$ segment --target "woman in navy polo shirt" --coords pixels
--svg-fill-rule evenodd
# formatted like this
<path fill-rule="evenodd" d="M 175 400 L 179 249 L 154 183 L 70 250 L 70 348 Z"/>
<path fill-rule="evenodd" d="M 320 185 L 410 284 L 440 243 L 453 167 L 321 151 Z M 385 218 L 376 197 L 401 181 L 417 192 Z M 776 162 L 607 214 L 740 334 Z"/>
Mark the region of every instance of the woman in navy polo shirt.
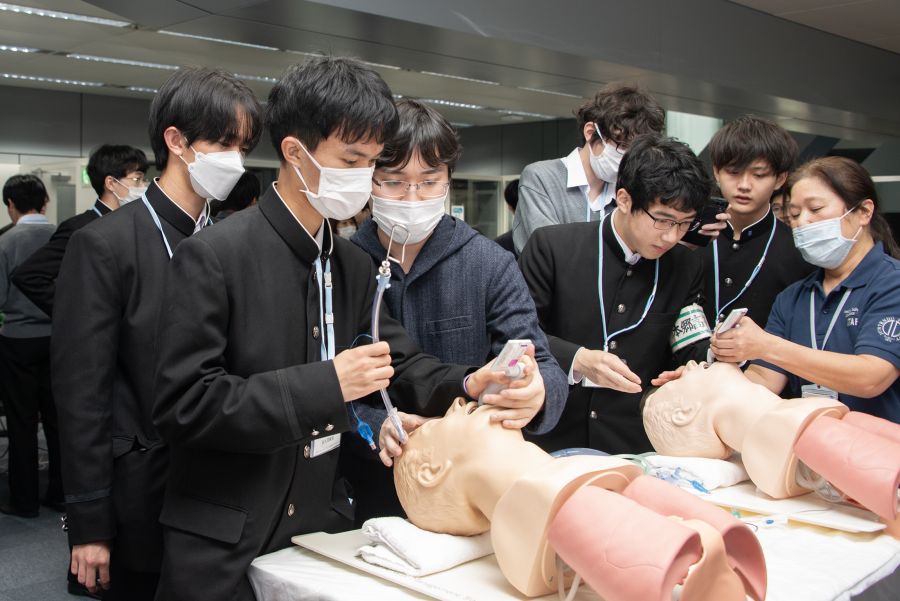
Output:
<path fill-rule="evenodd" d="M 748 318 L 741 320 L 740 327 L 713 338 L 711 347 L 718 360 L 733 362 L 753 360 L 746 376 L 779 394 L 789 384 L 790 395 L 819 395 L 837 398 L 851 408 L 900 423 L 900 251 L 883 216 L 879 212 L 875 186 L 869 174 L 857 162 L 841 157 L 824 157 L 803 165 L 788 179 L 790 224 L 793 228 L 794 241 L 806 261 L 821 268 L 784 290 L 776 299 L 764 331 Z"/>

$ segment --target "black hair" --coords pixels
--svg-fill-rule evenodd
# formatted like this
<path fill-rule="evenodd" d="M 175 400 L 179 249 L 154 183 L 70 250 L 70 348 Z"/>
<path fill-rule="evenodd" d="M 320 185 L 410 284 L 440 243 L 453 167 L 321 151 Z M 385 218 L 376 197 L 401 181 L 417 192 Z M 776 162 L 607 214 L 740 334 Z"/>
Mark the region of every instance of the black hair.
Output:
<path fill-rule="evenodd" d="M 142 150 L 126 145 L 113 145 L 105 144 L 93 151 L 90 156 L 87 167 L 87 172 L 92 187 L 99 197 L 103 195 L 105 187 L 104 183 L 107 176 L 111 176 L 119 180 L 129 173 L 135 171 L 146 172 L 148 165 L 147 157 Z"/>
<path fill-rule="evenodd" d="M 391 137 L 386 140 L 384 150 L 376 162 L 376 167 L 404 168 L 417 151 L 422 161 L 430 167 L 436 168 L 446 164 L 450 175 L 461 153 L 461 146 L 457 132 L 447 119 L 434 109 L 416 100 L 404 99 L 396 104 L 399 119 L 397 129 Z"/>
<path fill-rule="evenodd" d="M 273 145 L 280 159 L 285 160 L 280 146 L 285 137 L 295 136 L 304 144 L 309 152 L 313 152 L 321 141 L 336 133 L 344 142 L 351 143 L 371 139 L 381 144 L 392 137 L 397 126 L 397 113 L 389 87 L 377 73 L 357 60 L 344 57 L 323 56 L 312 58 L 303 63 L 291 66 L 270 91 L 266 111 L 266 122 Z"/>
<path fill-rule="evenodd" d="M 797 142 L 784 128 L 769 120 L 752 115 L 743 115 L 725 125 L 716 132 L 709 143 L 710 158 L 715 169 L 730 168 L 743 170 L 756 160 L 765 160 L 777 175 L 789 172 L 794 166 L 799 152 Z"/>
<path fill-rule="evenodd" d="M 504 198 L 506 203 L 514 213 L 517 208 L 518 201 L 519 179 L 517 179 L 509 182 L 504 189 Z"/>
<path fill-rule="evenodd" d="M 647 209 L 655 201 L 683 212 L 698 211 L 709 201 L 712 183 L 701 161 L 686 144 L 673 138 L 647 134 L 635 138 L 621 161 L 616 189 L 625 189 L 632 198 L 632 213 Z"/>
<path fill-rule="evenodd" d="M 151 103 L 149 117 L 149 134 L 157 169 L 165 169 L 169 154 L 164 135 L 166 128 L 173 126 L 183 133 L 189 144 L 197 140 L 240 146 L 246 154 L 255 147 L 261 134 L 261 110 L 258 100 L 246 84 L 222 70 L 203 67 L 186 67 L 178 70 L 163 84 Z"/>
<path fill-rule="evenodd" d="M 598 126 L 604 138 L 619 144 L 629 144 L 637 135 L 648 134 L 662 134 L 665 126 L 665 112 L 656 100 L 642 89 L 633 85 L 618 83 L 611 83 L 601 88 L 592 99 L 588 101 L 575 111 L 578 130 L 578 140 L 583 140 L 584 124 L 592 122 Z M 596 142 L 599 137 L 595 132 L 590 139 L 591 143 Z"/>
<path fill-rule="evenodd" d="M 256 175 L 246 170 L 241 176 L 229 194 L 223 201 L 217 202 L 214 208 L 213 216 L 218 215 L 222 211 L 236 212 L 247 208 L 253 200 L 259 197 L 261 187 L 259 180 Z"/>
<path fill-rule="evenodd" d="M 4 205 L 9 206 L 10 201 L 18 212 L 24 214 L 34 211 L 40 212 L 49 199 L 44 184 L 40 178 L 32 174 L 12 175 L 4 184 L 2 193 Z"/>

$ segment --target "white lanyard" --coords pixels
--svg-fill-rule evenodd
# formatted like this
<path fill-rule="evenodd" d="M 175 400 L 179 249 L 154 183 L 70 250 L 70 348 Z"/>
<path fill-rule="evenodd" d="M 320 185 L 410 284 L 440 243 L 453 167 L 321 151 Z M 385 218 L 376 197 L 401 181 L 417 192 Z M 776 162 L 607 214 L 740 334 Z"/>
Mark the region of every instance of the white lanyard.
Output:
<path fill-rule="evenodd" d="M 325 325 L 325 332 L 322 332 L 321 355 L 321 360 L 332 360 L 335 356 L 334 323 L 334 319 L 332 303 L 332 292 L 333 288 L 330 267 L 330 258 L 326 258 L 324 273 L 323 272 L 321 259 L 317 256 L 315 263 L 320 303 L 320 323 Z M 324 297 L 324 305 L 322 300 Z"/>
<path fill-rule="evenodd" d="M 95 206 L 93 206 L 92 209 L 99 217 L 102 217 L 103 215 L 99 209 Z"/>
<path fill-rule="evenodd" d="M 655 271 L 653 288 L 647 302 L 644 310 L 639 320 L 632 325 L 609 334 L 607 332 L 606 315 L 603 291 L 603 226 L 607 216 L 606 214 L 600 221 L 599 232 L 598 273 L 598 289 L 604 344 L 603 350 L 608 353 L 609 343 L 615 336 L 632 330 L 638 327 L 644 320 L 655 298 L 659 279 L 659 259 L 655 259 Z"/>
<path fill-rule="evenodd" d="M 715 303 L 715 314 L 714 319 L 719 320 L 721 314 L 745 292 L 750 286 L 761 270 L 774 237 L 777 223 L 773 212 L 772 217 L 773 222 L 772 229 L 759 261 L 751 273 L 747 281 L 741 290 L 733 299 L 720 308 L 720 300 L 719 260 L 717 243 L 719 238 L 713 240 L 714 269 Z"/>
<path fill-rule="evenodd" d="M 852 290 L 848 288 L 843 295 L 837 307 L 826 332 L 822 344 L 822 350 L 824 350 L 828 339 L 844 305 Z M 810 291 L 810 332 L 812 348 L 815 350 L 819 350 L 817 343 L 816 336 L 815 317 L 816 313 L 814 304 L 815 290 Z"/>
<path fill-rule="evenodd" d="M 158 216 L 156 212 L 148 200 L 145 193 L 141 198 L 149 212 L 155 224 L 161 235 L 169 257 L 171 259 L 174 254 L 165 234 Z M 204 227 L 212 224 L 211 218 L 207 217 Z M 207 216 L 209 212 L 209 205 L 208 202 L 206 208 Z"/>

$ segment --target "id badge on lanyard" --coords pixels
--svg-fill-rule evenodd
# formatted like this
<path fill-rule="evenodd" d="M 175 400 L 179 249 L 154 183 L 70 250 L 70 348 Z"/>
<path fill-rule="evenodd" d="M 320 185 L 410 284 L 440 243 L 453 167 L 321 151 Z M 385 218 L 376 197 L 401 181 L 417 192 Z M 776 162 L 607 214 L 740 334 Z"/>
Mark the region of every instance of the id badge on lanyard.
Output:
<path fill-rule="evenodd" d="M 326 259 L 324 273 L 322 267 L 322 262 L 317 258 L 315 262 L 317 281 L 319 290 L 320 308 L 320 321 L 323 326 L 323 337 L 321 355 L 322 361 L 334 359 L 335 352 L 333 303 L 332 295 L 333 287 L 330 266 L 330 258 Z M 332 451 L 340 446 L 341 433 L 314 439 L 310 444 L 309 458 L 314 458 Z"/>
<path fill-rule="evenodd" d="M 834 400 L 839 400 L 838 393 L 835 391 L 826 387 L 821 386 L 817 384 L 809 384 L 801 386 L 801 398 L 818 397 L 822 397 Z"/>

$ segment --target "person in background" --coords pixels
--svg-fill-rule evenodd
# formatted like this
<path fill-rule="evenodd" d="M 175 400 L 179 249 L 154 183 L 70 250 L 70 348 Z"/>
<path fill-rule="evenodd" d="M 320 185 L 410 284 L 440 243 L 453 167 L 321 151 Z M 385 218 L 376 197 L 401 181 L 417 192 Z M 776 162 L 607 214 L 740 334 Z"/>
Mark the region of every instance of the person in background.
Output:
<path fill-rule="evenodd" d="M 511 213 L 515 215 L 518 202 L 518 197 L 519 179 L 508 182 L 504 190 L 504 200 Z M 513 241 L 512 230 L 500 235 L 495 240 L 501 247 L 517 256 Z"/>
<path fill-rule="evenodd" d="M 163 175 L 152 181 L 139 201 L 132 202 L 76 231 L 69 241 L 59 273 L 53 313 L 52 364 L 54 394 L 58 401 L 69 541 L 73 544 L 71 570 L 92 593 L 105 588 L 104 599 L 136 601 L 154 598 L 162 559 L 161 509 L 170 453 L 153 424 L 151 414 L 154 396 L 157 317 L 162 305 L 163 282 L 172 256 L 187 238 L 209 226 L 208 199 L 225 199 L 243 172 L 243 157 L 255 147 L 261 132 L 260 106 L 250 88 L 222 70 L 205 68 L 181 68 L 170 76 L 151 101 L 148 127 L 156 165 Z M 197 279 L 209 277 L 201 271 Z"/>
<path fill-rule="evenodd" d="M 415 100 L 401 100 L 397 105 L 400 120 L 397 132 L 386 141 L 384 153 L 378 158 L 372 185 L 373 219 L 364 223 L 352 241 L 370 255 L 375 266 L 380 266 L 391 246 L 391 284 L 384 294 L 385 305 L 424 351 L 445 362 L 478 365 L 496 356 L 508 340 L 530 339 L 535 347 L 535 355 L 545 388 L 544 410 L 530 421 L 518 420 L 510 425 L 538 434 L 552 429 L 561 413 L 568 391 L 567 379 L 549 351 L 545 334 L 541 331 L 528 289 L 513 257 L 463 222 L 445 213 L 451 175 L 461 152 L 458 135 L 449 122 L 435 110 Z M 351 438 L 342 449 L 342 467 L 345 474 L 353 474 L 357 526 L 370 517 L 403 514 L 393 486 L 392 471 L 384 468 L 361 439 Z M 381 429 L 381 459 L 390 467 L 392 457 L 403 452 L 383 409 L 375 410 L 356 404 L 374 430 Z M 412 430 L 423 420 L 420 416 L 410 415 L 403 418 Z"/>
<path fill-rule="evenodd" d="M 817 267 L 813 273 L 784 290 L 776 298 L 764 330 L 746 316 L 739 322 L 740 327 L 713 337 L 711 347 L 717 360 L 735 363 L 753 361 L 745 371 L 746 377 L 778 394 L 787 389 L 791 397 L 817 395 L 837 399 L 852 409 L 900 423 L 900 259 L 900 250 L 879 208 L 877 190 L 868 172 L 856 162 L 844 157 L 821 157 L 801 166 L 788 178 L 789 210 L 794 243 L 807 262 Z"/>
<path fill-rule="evenodd" d="M 11 176 L 3 186 L 2 197 L 12 222 L 17 225 L 0 239 L 0 310 L 5 316 L 0 332 L 0 392 L 5 403 L 9 441 L 9 479 L 10 499 L 0 505 L 0 512 L 27 518 L 38 517 L 40 503 L 61 512 L 63 500 L 56 410 L 50 388 L 49 358 L 51 319 L 12 285 L 11 274 L 29 255 L 46 243 L 55 230 L 44 214 L 48 199 L 44 184 L 36 175 L 27 174 Z M 38 421 L 43 424 L 49 458 L 49 482 L 44 498 L 40 500 L 38 472 Z"/>
<path fill-rule="evenodd" d="M 522 171 L 519 187 L 519 201 L 512 228 L 514 244 L 517 253 L 521 253 L 528 239 L 537 228 L 549 225 L 599 220 L 615 207 L 617 173 L 623 156 L 635 136 L 648 133 L 661 134 L 665 126 L 665 112 L 654 98 L 639 88 L 624 84 L 609 84 L 599 90 L 593 98 L 584 104 L 575 112 L 581 145 L 564 158 L 531 163 Z"/>
<path fill-rule="evenodd" d="M 244 172 L 225 200 L 211 203 L 213 221 L 220 221 L 238 211 L 240 211 L 256 204 L 260 193 L 260 185 L 259 180 L 252 172 Z"/>
<path fill-rule="evenodd" d="M 68 242 L 74 232 L 125 204 L 141 198 L 147 187 L 145 176 L 148 165 L 146 155 L 140 149 L 125 145 L 106 145 L 99 146 L 89 157 L 87 171 L 92 187 L 97 194 L 97 199 L 89 210 L 63 221 L 48 242 L 23 262 L 13 274 L 13 282 L 21 292 L 45 312 L 48 316 L 52 316 L 56 282 Z"/>
<path fill-rule="evenodd" d="M 351 217 L 351 218 L 340 220 L 330 219 L 331 229 L 340 237 L 349 240 L 358 230 L 358 226 L 355 218 Z"/>
<path fill-rule="evenodd" d="M 728 221 L 720 236 L 696 251 L 703 258 L 704 278 L 703 308 L 708 322 L 712 325 L 722 321 L 732 309 L 747 308 L 749 317 L 761 323 L 765 322 L 775 298 L 785 288 L 811 272 L 814 268 L 803 260 L 793 243 L 790 228 L 776 218 L 769 205 L 774 191 L 783 186 L 797 158 L 797 144 L 788 132 L 774 122 L 747 114 L 730 122 L 715 133 L 708 146 L 715 179 L 728 205 Z"/>
<path fill-rule="evenodd" d="M 772 211 L 775 218 L 789 226 L 789 215 L 787 209 L 788 202 L 787 193 L 783 186 L 774 191 L 770 202 Z"/>

